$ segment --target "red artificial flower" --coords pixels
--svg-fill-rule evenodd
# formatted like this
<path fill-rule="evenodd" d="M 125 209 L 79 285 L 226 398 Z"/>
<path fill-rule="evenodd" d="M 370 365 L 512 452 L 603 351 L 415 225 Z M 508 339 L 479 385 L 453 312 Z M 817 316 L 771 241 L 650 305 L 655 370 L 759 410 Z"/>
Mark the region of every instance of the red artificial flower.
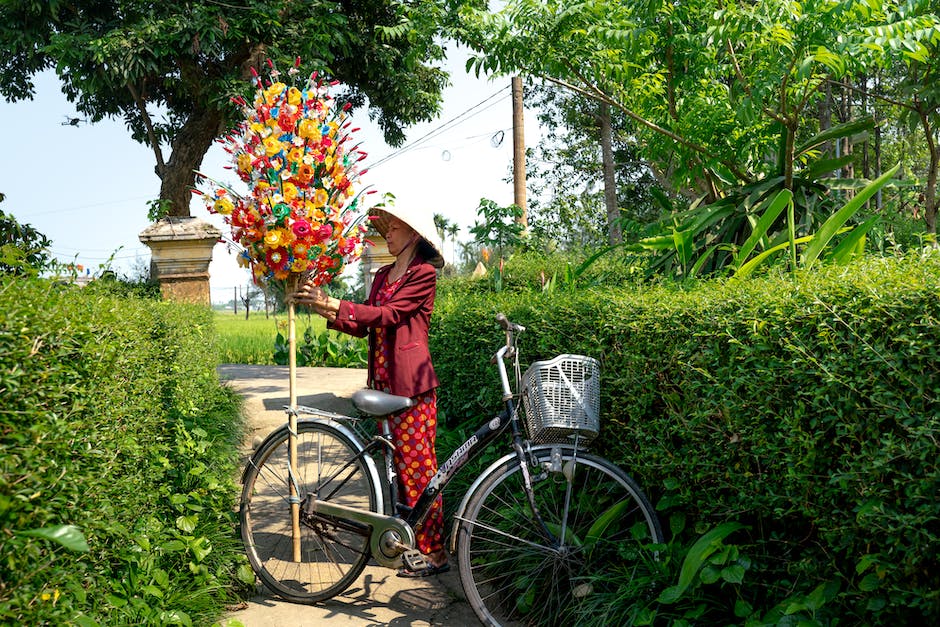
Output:
<path fill-rule="evenodd" d="M 267 264 L 275 273 L 284 272 L 289 268 L 291 262 L 289 252 L 286 248 L 278 247 L 268 251 L 266 257 Z"/>
<path fill-rule="evenodd" d="M 333 232 L 333 228 L 331 224 L 327 223 L 320 226 L 315 235 L 315 241 L 320 242 L 326 241 L 332 236 Z"/>
<path fill-rule="evenodd" d="M 295 235 L 299 238 L 307 238 L 313 233 L 310 223 L 303 219 L 299 219 L 294 221 L 292 228 Z"/>

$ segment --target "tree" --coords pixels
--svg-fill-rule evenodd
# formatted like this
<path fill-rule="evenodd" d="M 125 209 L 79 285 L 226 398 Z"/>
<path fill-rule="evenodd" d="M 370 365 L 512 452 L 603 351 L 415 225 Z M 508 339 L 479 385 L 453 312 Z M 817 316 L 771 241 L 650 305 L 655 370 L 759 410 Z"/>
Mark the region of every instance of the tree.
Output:
<path fill-rule="evenodd" d="M 402 143 L 406 125 L 431 119 L 437 114 L 447 74 L 433 65 L 445 55 L 437 37 L 465 0 L 435 0 L 413 4 L 389 0 L 245 0 L 233 4 L 209 1 L 161 2 L 138 0 L 51 0 L 47 2 L 12 0 L 0 5 L 0 94 L 9 101 L 33 97 L 33 74 L 54 67 L 69 101 L 94 123 L 108 117 L 123 117 L 134 139 L 152 148 L 161 185 L 158 203 L 162 212 L 175 216 L 189 216 L 190 193 L 198 167 L 212 142 L 234 124 L 238 116 L 229 99 L 252 90 L 247 79 L 268 58 L 284 70 L 299 57 L 305 71 L 315 70 L 345 85 L 339 99 L 360 107 L 367 103 L 391 146 Z"/>
<path fill-rule="evenodd" d="M 625 116 L 611 112 L 607 105 L 552 84 L 526 85 L 530 101 L 537 110 L 543 137 L 527 164 L 530 185 L 534 191 L 530 211 L 530 231 L 538 239 L 567 248 L 620 243 L 626 226 L 628 240 L 645 225 L 660 217 L 661 207 L 653 201 L 650 189 L 658 186 L 649 167 L 639 155 L 635 132 Z M 610 133 L 609 155 L 604 147 L 605 129 Z"/>
<path fill-rule="evenodd" d="M 496 258 L 501 261 L 519 244 L 524 227 L 519 221 L 523 213 L 522 209 L 514 204 L 502 208 L 492 200 L 482 198 L 477 209 L 479 219 L 470 230 L 477 244 L 488 249 L 492 249 Z"/>
<path fill-rule="evenodd" d="M 458 225 L 448 219 L 443 214 L 435 213 L 433 215 L 433 221 L 443 247 L 448 236 L 455 237 L 457 232 L 459 229 Z"/>
<path fill-rule="evenodd" d="M 20 275 L 38 272 L 48 267 L 51 261 L 48 254 L 48 247 L 52 244 L 49 239 L 29 224 L 20 224 L 13 216 L 0 211 L 0 274 L 9 274 Z"/>
<path fill-rule="evenodd" d="M 825 174 L 854 163 L 855 155 L 826 155 L 824 145 L 871 129 L 871 121 L 852 121 L 821 133 L 816 108 L 827 83 L 867 73 L 885 64 L 879 48 L 892 49 L 913 58 L 923 58 L 940 37 L 940 19 L 930 3 L 895 0 L 826 2 L 771 1 L 755 3 L 729 3 L 716 1 L 623 3 L 615 0 L 511 0 L 499 14 L 465 12 L 461 37 L 479 53 L 471 63 L 478 70 L 509 74 L 522 72 L 549 80 L 611 106 L 633 121 L 642 153 L 660 180 L 689 199 L 696 210 L 666 223 L 659 244 L 677 254 L 684 269 L 706 243 L 722 253 L 713 258 L 726 262 L 736 257 L 731 248 L 744 245 L 764 211 L 783 190 L 793 199 L 795 212 L 782 213 L 760 238 L 759 247 L 771 247 L 778 234 L 795 241 L 794 228 L 798 226 L 806 236 L 827 216 L 818 209 L 835 210 Z"/>

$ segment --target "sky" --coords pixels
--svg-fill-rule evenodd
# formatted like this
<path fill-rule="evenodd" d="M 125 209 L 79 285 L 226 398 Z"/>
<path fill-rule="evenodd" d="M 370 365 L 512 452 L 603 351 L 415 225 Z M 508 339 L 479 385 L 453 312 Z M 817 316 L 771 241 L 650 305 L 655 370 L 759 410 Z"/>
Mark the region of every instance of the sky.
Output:
<path fill-rule="evenodd" d="M 0 130 L 7 149 L 0 151 L 0 190 L 6 197 L 0 210 L 15 217 L 18 222 L 31 225 L 52 240 L 51 253 L 61 262 L 81 264 L 93 274 L 106 264 L 120 274 L 133 275 L 136 269 L 149 267 L 150 251 L 137 237 L 148 225 L 148 202 L 159 196 L 160 181 L 154 172 L 155 158 L 151 149 L 132 140 L 121 120 L 68 125 L 69 118 L 81 117 L 63 95 L 57 77 L 50 71 L 35 76 L 35 99 L 11 103 L 0 101 Z M 466 49 L 450 45 L 445 67 L 451 74 L 451 85 L 444 90 L 441 115 L 434 121 L 409 127 L 403 147 L 391 148 L 364 109 L 352 113 L 353 126 L 362 128 L 355 136 L 369 156 L 363 163 L 369 170 L 361 181 L 378 192 L 372 199 L 390 191 L 398 204 L 438 213 L 462 227 L 458 239 L 469 240 L 480 198 L 488 198 L 503 206 L 513 203 L 512 183 L 506 181 L 512 170 L 512 109 L 509 77 L 479 78 L 465 72 Z M 235 287 L 248 285 L 249 272 L 238 267 L 233 253 L 218 243 L 209 269 L 211 298 L 213 303 L 230 301 Z M 230 164 L 229 155 L 215 144 L 205 156 L 201 171 L 215 180 L 231 182 L 236 179 L 224 166 Z M 530 147 L 539 137 L 535 111 L 525 110 L 525 141 Z M 208 214 L 198 198 L 194 198 L 190 212 L 227 232 L 221 217 Z M 444 252 L 449 261 L 452 253 L 449 243 Z"/>

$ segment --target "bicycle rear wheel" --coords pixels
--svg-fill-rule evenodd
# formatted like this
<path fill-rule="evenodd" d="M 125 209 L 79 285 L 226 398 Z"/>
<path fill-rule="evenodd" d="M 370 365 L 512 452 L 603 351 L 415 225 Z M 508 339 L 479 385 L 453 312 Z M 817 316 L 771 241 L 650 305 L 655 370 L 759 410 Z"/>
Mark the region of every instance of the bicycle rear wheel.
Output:
<path fill-rule="evenodd" d="M 288 601 L 311 604 L 330 598 L 342 592 L 358 577 L 370 557 L 368 532 L 355 525 L 303 513 L 303 502 L 308 498 L 316 498 L 357 508 L 378 511 L 375 481 L 353 441 L 342 431 L 327 424 L 301 420 L 298 424 L 296 474 L 301 499 L 300 546 L 300 561 L 295 560 L 289 495 L 288 432 L 286 426 L 272 434 L 253 455 L 246 470 L 240 508 L 241 533 L 251 565 L 265 586 Z"/>
<path fill-rule="evenodd" d="M 457 530 L 457 553 L 461 582 L 469 603 L 484 624 L 493 626 L 540 625 L 607 624 L 610 596 L 618 584 L 646 570 L 655 557 L 649 546 L 663 541 L 660 525 L 651 504 L 635 482 L 620 469 L 602 458 L 575 452 L 570 448 L 554 447 L 534 451 L 539 466 L 550 468 L 543 475 L 538 468 L 533 469 L 533 493 L 541 516 L 553 538 L 548 538 L 533 516 L 524 491 L 521 471 L 515 458 L 509 459 L 486 477 L 469 498 Z"/>

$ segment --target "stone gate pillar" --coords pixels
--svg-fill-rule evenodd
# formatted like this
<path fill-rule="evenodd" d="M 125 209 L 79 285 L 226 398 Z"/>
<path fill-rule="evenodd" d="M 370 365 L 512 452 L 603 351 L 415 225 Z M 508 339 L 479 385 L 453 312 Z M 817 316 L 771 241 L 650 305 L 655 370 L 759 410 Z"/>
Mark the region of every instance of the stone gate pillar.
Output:
<path fill-rule="evenodd" d="M 365 296 L 370 294 L 371 287 L 376 271 L 383 266 L 395 261 L 395 257 L 388 252 L 387 242 L 377 231 L 369 234 L 367 239 L 373 243 L 373 246 L 366 246 L 361 257 L 361 262 L 363 265 Z"/>
<path fill-rule="evenodd" d="M 139 240 L 151 249 L 151 266 L 156 272 L 155 278 L 159 280 L 163 299 L 211 306 L 208 269 L 214 247 L 222 233 L 213 225 L 198 218 L 168 216 L 157 221 L 139 234 Z"/>

